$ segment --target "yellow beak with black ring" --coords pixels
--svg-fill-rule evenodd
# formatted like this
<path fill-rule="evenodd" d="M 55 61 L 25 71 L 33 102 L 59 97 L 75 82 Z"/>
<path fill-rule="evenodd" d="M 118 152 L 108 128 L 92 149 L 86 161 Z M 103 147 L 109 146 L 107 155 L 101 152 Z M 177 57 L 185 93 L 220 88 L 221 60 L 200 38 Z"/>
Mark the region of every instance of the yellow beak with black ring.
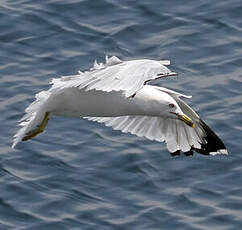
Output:
<path fill-rule="evenodd" d="M 177 114 L 179 120 L 181 120 L 187 124 L 189 126 L 193 128 L 195 128 L 195 124 L 194 123 L 191 119 L 191 117 L 190 119 L 187 115 L 183 114 L 185 115 L 181 115 Z"/>

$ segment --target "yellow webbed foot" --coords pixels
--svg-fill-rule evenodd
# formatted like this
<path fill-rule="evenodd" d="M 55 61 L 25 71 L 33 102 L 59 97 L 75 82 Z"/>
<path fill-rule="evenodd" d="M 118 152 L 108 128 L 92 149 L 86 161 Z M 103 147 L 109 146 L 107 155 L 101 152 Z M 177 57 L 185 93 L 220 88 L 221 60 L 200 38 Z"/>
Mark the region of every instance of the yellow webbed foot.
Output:
<path fill-rule="evenodd" d="M 32 130 L 26 134 L 26 135 L 22 140 L 22 141 L 26 141 L 33 138 L 34 137 L 40 133 L 42 133 L 44 130 L 48 122 L 49 118 L 50 112 L 46 112 L 45 115 L 45 116 L 41 123 L 36 129 Z"/>

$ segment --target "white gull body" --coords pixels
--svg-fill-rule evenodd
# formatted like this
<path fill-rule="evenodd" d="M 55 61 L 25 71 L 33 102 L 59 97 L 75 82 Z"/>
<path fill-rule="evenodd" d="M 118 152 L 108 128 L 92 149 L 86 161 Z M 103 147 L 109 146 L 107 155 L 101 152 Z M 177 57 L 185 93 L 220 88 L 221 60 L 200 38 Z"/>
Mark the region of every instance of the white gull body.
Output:
<path fill-rule="evenodd" d="M 50 111 L 53 115 L 57 116 L 86 117 L 110 117 L 127 116 L 131 115 L 136 116 L 153 116 L 172 117 L 174 116 L 167 113 L 168 106 L 168 102 L 176 104 L 176 101 L 168 94 L 150 85 L 146 85 L 136 93 L 134 97 L 127 98 L 122 92 L 118 92 L 114 91 L 107 93 L 103 91 L 99 91 L 93 90 L 87 91 L 84 89 L 71 88 L 65 89 L 51 97 L 46 105 L 45 111 Z M 183 112 L 179 111 L 181 113 Z"/>
<path fill-rule="evenodd" d="M 90 120 L 99 122 L 118 130 L 161 142 L 166 141 L 169 152 L 177 154 L 182 151 L 191 155 L 193 150 L 203 154 L 211 155 L 220 154 L 227 154 L 227 150 L 222 142 L 214 133 L 184 101 L 180 99 L 181 96 L 189 98 L 189 97 L 168 89 L 156 86 L 146 85 L 147 82 L 154 79 L 176 75 L 165 66 L 169 64 L 169 61 L 157 61 L 145 59 L 141 60 L 126 61 L 122 61 L 116 57 L 107 59 L 105 64 L 97 64 L 96 61 L 90 71 L 81 72 L 77 75 L 64 77 L 52 80 L 52 87 L 47 91 L 43 91 L 36 95 L 36 101 L 31 104 L 26 110 L 26 115 L 21 119 L 20 124 L 21 128 L 14 137 L 13 147 L 22 140 L 30 139 L 28 135 L 32 137 L 30 134 L 33 130 L 37 130 L 47 113 L 52 116 L 82 117 Z"/>

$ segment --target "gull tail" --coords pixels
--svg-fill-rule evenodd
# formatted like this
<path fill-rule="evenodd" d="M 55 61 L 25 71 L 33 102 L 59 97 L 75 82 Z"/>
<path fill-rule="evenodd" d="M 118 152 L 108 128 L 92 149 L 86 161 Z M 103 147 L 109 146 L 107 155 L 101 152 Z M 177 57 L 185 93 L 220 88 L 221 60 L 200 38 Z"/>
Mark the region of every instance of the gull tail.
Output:
<path fill-rule="evenodd" d="M 36 95 L 36 100 L 31 104 L 27 107 L 25 111 L 26 113 L 20 120 L 18 126 L 22 127 L 18 130 L 18 131 L 14 136 L 13 143 L 11 147 L 13 148 L 21 141 L 25 141 L 30 139 L 42 132 L 43 132 L 47 124 L 49 119 L 50 113 L 46 111 L 46 103 L 51 93 L 47 91 L 43 91 L 37 94 Z"/>

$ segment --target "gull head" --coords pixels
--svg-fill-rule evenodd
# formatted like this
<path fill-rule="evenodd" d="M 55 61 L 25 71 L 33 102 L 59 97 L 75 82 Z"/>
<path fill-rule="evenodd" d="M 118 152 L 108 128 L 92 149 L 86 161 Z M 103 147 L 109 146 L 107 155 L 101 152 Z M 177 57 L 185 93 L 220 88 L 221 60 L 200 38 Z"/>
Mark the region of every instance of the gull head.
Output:
<path fill-rule="evenodd" d="M 183 113 L 177 103 L 170 103 L 168 104 L 169 108 L 169 112 L 173 118 L 178 119 L 182 121 L 189 126 L 193 128 L 195 128 L 195 124 L 192 119 Z"/>

